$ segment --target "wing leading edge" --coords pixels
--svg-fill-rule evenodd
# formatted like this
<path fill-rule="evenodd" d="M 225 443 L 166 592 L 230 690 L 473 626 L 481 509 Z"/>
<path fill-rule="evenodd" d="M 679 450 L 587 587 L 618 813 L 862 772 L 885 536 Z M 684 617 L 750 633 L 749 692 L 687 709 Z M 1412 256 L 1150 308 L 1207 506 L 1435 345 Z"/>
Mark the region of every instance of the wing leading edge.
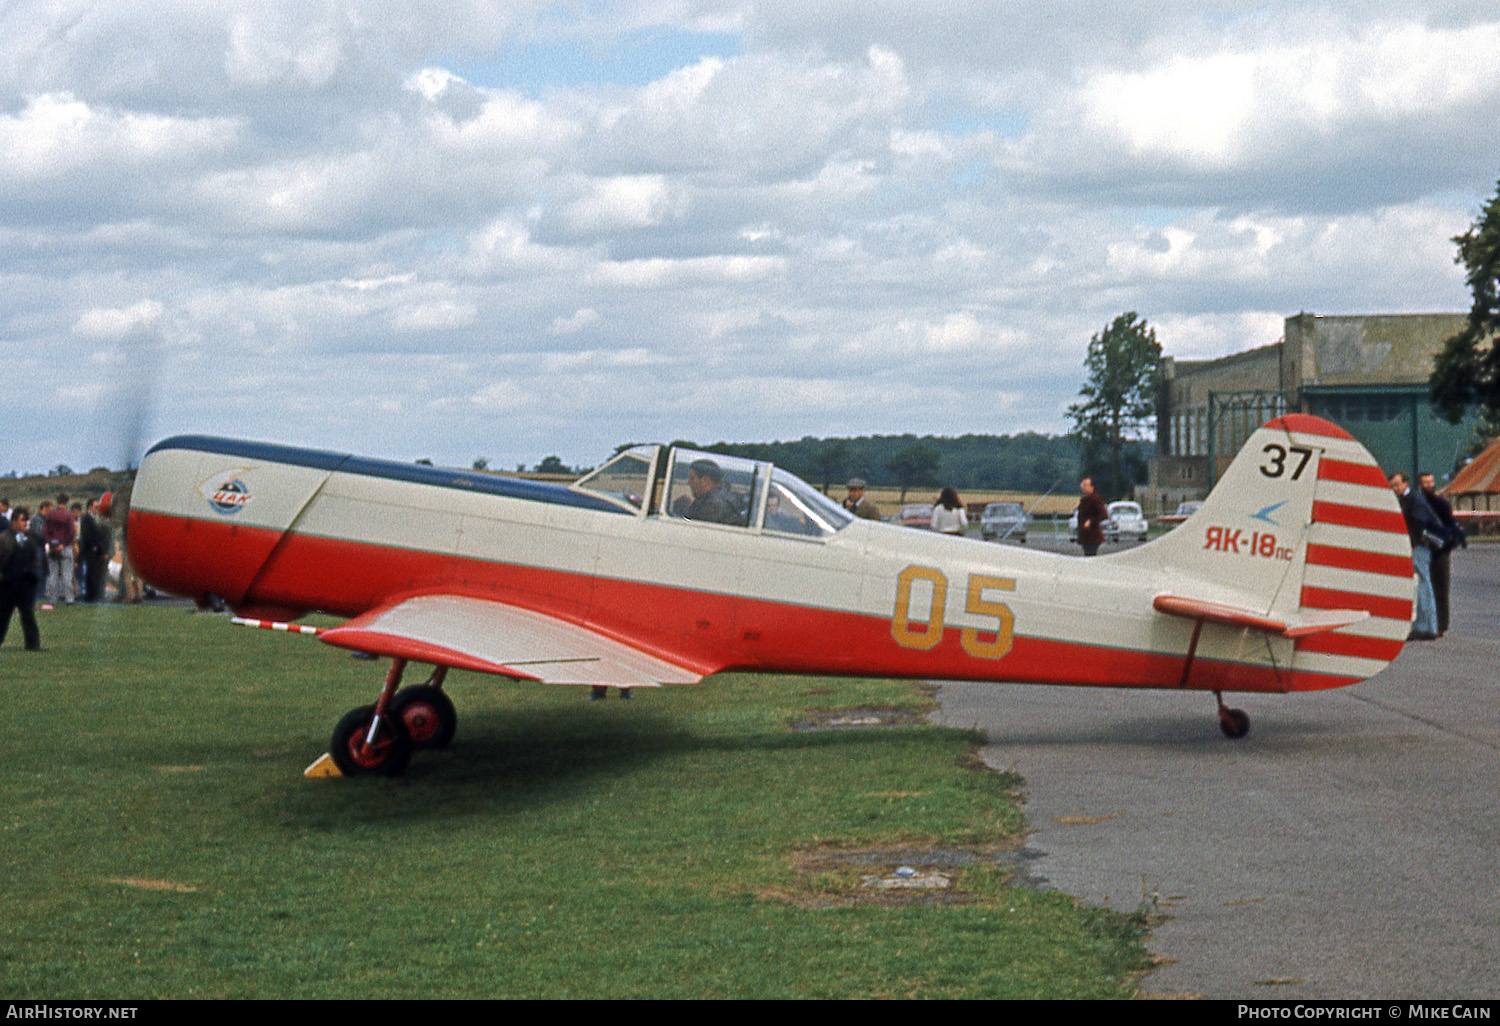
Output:
<path fill-rule="evenodd" d="M 581 626 L 557 618 L 497 602 L 452 595 L 424 595 L 382 607 L 318 634 L 321 641 L 343 648 L 546 683 L 638 687 L 697 683 L 704 675 Z"/>

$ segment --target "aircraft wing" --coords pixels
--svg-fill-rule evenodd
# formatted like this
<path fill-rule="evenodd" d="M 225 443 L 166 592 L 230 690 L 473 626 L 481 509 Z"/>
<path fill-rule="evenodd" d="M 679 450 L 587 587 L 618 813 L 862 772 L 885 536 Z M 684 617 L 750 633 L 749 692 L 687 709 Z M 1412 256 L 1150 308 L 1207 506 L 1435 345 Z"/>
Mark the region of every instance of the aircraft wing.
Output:
<path fill-rule="evenodd" d="M 1336 630 L 1369 618 L 1370 612 L 1363 610 L 1311 610 L 1289 615 L 1268 614 L 1224 603 L 1168 594 L 1158 594 L 1153 600 L 1154 609 L 1166 614 L 1232 626 L 1243 627 L 1292 638 L 1302 637 Z"/>
<path fill-rule="evenodd" d="M 652 687 L 667 683 L 697 683 L 704 675 L 568 621 L 498 602 L 451 595 L 426 595 L 408 599 L 368 612 L 337 627 L 318 632 L 320 640 L 344 648 L 546 683 Z"/>

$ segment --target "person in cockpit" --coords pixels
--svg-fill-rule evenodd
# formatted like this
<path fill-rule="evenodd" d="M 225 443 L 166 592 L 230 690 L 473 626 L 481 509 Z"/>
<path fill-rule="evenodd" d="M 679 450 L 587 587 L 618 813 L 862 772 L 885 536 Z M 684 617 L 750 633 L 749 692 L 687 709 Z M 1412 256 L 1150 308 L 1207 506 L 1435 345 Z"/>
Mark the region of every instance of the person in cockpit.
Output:
<path fill-rule="evenodd" d="M 716 462 L 708 459 L 698 459 L 689 465 L 688 486 L 694 499 L 677 513 L 684 518 L 724 524 L 744 526 L 745 518 L 728 494 L 723 482 L 723 472 Z"/>

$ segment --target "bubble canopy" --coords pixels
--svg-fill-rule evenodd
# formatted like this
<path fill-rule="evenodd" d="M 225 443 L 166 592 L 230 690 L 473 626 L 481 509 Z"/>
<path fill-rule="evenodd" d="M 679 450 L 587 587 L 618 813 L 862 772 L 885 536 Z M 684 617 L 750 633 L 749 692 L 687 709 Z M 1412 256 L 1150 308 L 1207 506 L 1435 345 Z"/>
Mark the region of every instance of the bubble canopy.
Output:
<path fill-rule="evenodd" d="M 570 486 L 573 490 L 600 498 L 626 512 L 641 516 L 660 516 L 729 528 L 813 539 L 829 537 L 848 525 L 853 517 L 838 504 L 801 479 L 769 463 L 681 447 L 645 445 L 628 448 Z"/>

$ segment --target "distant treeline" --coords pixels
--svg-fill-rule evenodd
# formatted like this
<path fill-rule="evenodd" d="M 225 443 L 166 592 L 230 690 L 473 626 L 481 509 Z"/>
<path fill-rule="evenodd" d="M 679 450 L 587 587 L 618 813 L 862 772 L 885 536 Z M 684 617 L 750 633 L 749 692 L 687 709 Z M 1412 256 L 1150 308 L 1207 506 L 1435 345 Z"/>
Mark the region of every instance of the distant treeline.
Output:
<path fill-rule="evenodd" d="M 722 443 L 696 447 L 741 457 L 770 461 L 815 484 L 838 485 L 857 475 L 876 487 L 925 487 L 951 485 L 959 489 L 1009 490 L 1040 493 L 1056 488 L 1072 491 L 1081 472 L 1079 442 L 1073 437 L 1025 433 L 1016 435 L 964 435 L 957 438 L 909 435 L 821 439 L 807 436 L 797 441 L 761 443 Z M 1150 442 L 1132 442 L 1129 463 L 1144 466 L 1152 448 Z"/>

